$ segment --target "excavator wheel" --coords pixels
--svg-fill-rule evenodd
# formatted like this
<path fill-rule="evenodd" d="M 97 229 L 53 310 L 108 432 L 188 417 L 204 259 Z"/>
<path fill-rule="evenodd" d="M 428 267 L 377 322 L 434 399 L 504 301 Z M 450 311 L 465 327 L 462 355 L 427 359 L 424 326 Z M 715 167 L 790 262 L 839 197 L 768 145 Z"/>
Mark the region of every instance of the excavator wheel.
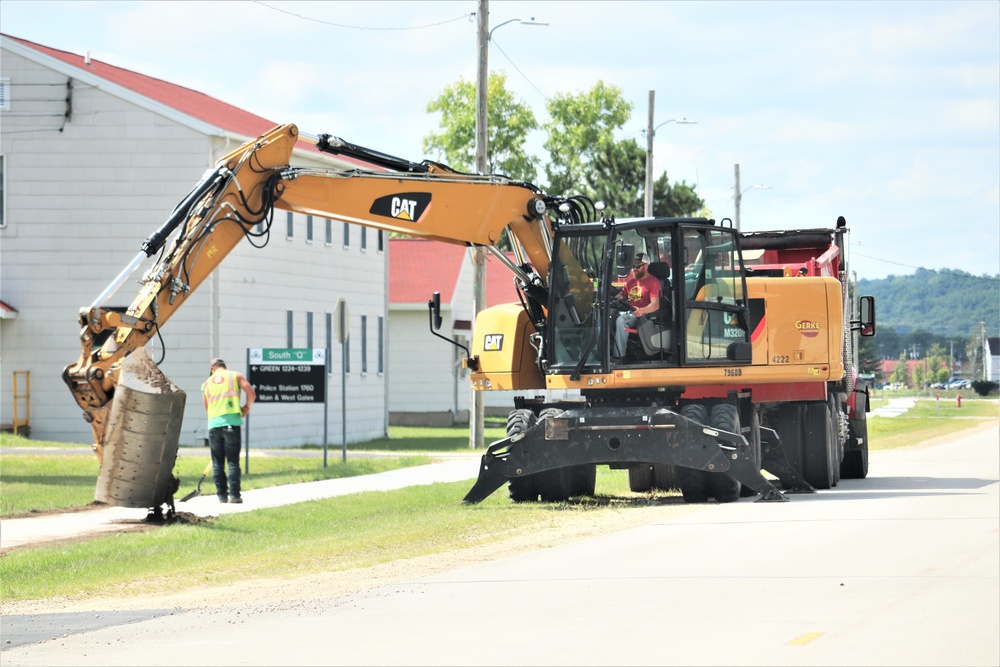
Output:
<path fill-rule="evenodd" d="M 533 502 L 538 500 L 539 494 L 535 484 L 535 476 L 531 475 L 520 478 L 514 478 L 509 480 L 509 497 L 512 502 Z M 508 436 L 526 432 L 535 424 L 536 418 L 533 412 L 527 409 L 519 409 L 511 412 L 508 417 L 506 432 Z"/>
<path fill-rule="evenodd" d="M 737 501 L 741 494 L 741 484 L 726 473 L 716 472 L 707 473 L 709 477 L 711 493 L 719 503 L 728 503 Z M 710 425 L 714 428 L 735 433 L 740 433 L 740 424 L 738 411 L 735 405 L 723 403 L 712 406 L 710 416 Z"/>
<path fill-rule="evenodd" d="M 654 464 L 652 468 L 653 482 L 653 488 L 665 491 L 672 491 L 680 489 L 680 469 L 678 466 L 669 464 Z"/>
<path fill-rule="evenodd" d="M 652 465 L 645 463 L 630 466 L 628 469 L 628 475 L 629 487 L 632 492 L 639 493 L 644 493 L 650 491 L 653 485 L 653 476 Z"/>
<path fill-rule="evenodd" d="M 688 468 L 681 468 L 679 472 L 679 483 L 684 500 L 688 503 L 706 503 L 710 495 L 709 488 L 709 473 L 703 470 Z M 708 409 L 702 404 L 688 404 L 681 407 L 680 413 L 683 417 L 707 426 L 708 418 Z"/>
<path fill-rule="evenodd" d="M 594 494 L 596 482 L 596 466 L 592 464 L 581 464 L 570 467 L 546 471 L 535 474 L 535 485 L 539 492 L 542 501 L 549 502 L 562 502 L 573 496 Z M 556 408 L 546 408 L 539 412 L 537 420 L 540 422 L 547 418 L 561 414 L 563 410 Z"/>

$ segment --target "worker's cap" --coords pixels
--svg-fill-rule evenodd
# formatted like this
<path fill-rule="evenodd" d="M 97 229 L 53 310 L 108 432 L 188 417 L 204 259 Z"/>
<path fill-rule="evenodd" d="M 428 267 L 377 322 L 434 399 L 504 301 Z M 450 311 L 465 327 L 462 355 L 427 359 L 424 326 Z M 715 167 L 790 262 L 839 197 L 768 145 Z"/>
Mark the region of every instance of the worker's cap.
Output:
<path fill-rule="evenodd" d="M 226 368 L 226 365 L 223 359 L 219 358 L 214 358 L 211 362 L 210 367 L 214 369 L 215 368 Z"/>
<path fill-rule="evenodd" d="M 638 267 L 649 263 L 649 259 L 647 254 L 643 253 L 637 253 L 634 258 L 633 263 L 633 267 Z"/>

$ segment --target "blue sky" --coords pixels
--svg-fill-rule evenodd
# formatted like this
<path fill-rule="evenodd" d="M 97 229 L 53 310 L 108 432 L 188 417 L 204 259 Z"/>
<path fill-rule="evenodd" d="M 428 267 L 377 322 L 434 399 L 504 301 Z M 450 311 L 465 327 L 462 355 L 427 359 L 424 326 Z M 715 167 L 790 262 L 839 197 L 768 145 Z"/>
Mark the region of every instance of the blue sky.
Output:
<path fill-rule="evenodd" d="M 599 80 L 620 87 L 634 111 L 622 134 L 645 144 L 649 90 L 655 91 L 655 124 L 683 116 L 697 125 L 664 124 L 654 135 L 655 172 L 695 185 L 716 218 L 733 217 L 734 165 L 740 164 L 743 230 L 827 227 L 843 214 L 852 229 L 852 268 L 862 279 L 911 274 L 917 268 L 964 270 L 977 275 L 1000 273 L 1000 3 L 989 0 L 966 2 L 509 2 L 491 0 L 490 25 L 531 17 L 547 26 L 505 25 L 495 30 L 489 56 L 490 71 L 504 70 L 511 90 L 544 122 L 546 100 L 557 94 L 586 91 Z M 476 79 L 476 1 L 427 2 L 53 2 L 2 0 L 0 31 L 94 58 L 204 92 L 281 123 L 292 122 L 311 134 L 324 132 L 417 162 L 424 158 L 421 139 L 438 127 L 439 117 L 426 111 L 427 103 L 459 78 Z M 529 141 L 529 149 L 541 155 L 542 134 Z"/>

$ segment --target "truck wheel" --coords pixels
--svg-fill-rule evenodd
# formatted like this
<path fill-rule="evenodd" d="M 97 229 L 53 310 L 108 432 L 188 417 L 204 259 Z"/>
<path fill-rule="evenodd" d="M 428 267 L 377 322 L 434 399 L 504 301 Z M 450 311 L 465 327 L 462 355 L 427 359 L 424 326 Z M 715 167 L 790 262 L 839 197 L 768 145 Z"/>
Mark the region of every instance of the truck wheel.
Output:
<path fill-rule="evenodd" d="M 818 402 L 805 404 L 803 452 L 803 477 L 816 489 L 830 489 L 835 485 L 834 470 L 835 444 L 832 437 L 833 433 L 832 417 L 828 402 Z"/>
<path fill-rule="evenodd" d="M 866 478 L 868 471 L 868 444 L 867 421 L 867 402 L 865 394 L 859 392 L 856 397 L 856 408 L 855 413 L 861 417 L 848 421 L 848 446 L 841 464 L 841 477 L 847 479 L 861 479 Z"/>
<path fill-rule="evenodd" d="M 644 493 L 650 491 L 653 485 L 653 477 L 651 464 L 645 463 L 632 465 L 628 469 L 628 475 L 629 487 L 632 492 L 639 493 Z"/>
<path fill-rule="evenodd" d="M 835 397 L 832 394 L 828 399 L 828 408 L 830 412 L 831 438 L 833 457 L 832 464 L 833 482 L 833 486 L 837 486 L 841 478 L 840 470 L 844 454 L 844 441 L 842 435 L 842 420 L 846 419 L 845 413 L 840 409 L 839 404 Z"/>
<path fill-rule="evenodd" d="M 519 478 L 509 479 L 509 497 L 512 502 L 533 502 L 538 500 L 539 493 L 535 485 L 534 474 Z M 536 420 L 534 413 L 527 409 L 519 409 L 511 412 L 508 417 L 506 433 L 509 436 L 525 432 L 535 424 Z"/>
<path fill-rule="evenodd" d="M 741 491 L 741 484 L 726 473 L 717 472 L 708 474 L 710 483 L 711 493 L 719 503 L 728 503 L 737 501 L 740 497 Z M 740 432 L 739 414 L 735 405 L 725 403 L 712 406 L 710 417 L 710 425 L 715 428 L 736 433 Z"/>
<path fill-rule="evenodd" d="M 702 470 L 682 467 L 679 472 L 679 483 L 683 498 L 688 503 L 702 503 L 707 502 L 709 495 L 709 473 Z M 701 424 L 708 425 L 708 411 L 704 405 L 696 404 L 689 404 L 682 406 L 680 413 L 683 417 Z"/>
<path fill-rule="evenodd" d="M 780 439 L 788 463 L 795 471 L 804 476 L 803 432 L 804 410 L 804 403 L 791 402 L 779 405 L 773 413 L 774 428 Z"/>

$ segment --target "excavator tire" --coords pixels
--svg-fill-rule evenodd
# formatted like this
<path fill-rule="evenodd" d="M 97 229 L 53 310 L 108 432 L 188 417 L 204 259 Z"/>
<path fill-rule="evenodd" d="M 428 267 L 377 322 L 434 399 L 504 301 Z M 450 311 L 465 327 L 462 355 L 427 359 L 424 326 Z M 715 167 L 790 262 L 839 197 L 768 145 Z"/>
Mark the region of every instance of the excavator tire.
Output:
<path fill-rule="evenodd" d="M 680 489 L 680 482 L 679 478 L 680 470 L 679 466 L 668 464 L 654 464 L 652 468 L 653 480 L 653 488 L 665 491 L 672 491 Z"/>
<path fill-rule="evenodd" d="M 653 470 L 650 464 L 644 463 L 633 465 L 628 468 L 628 475 L 629 487 L 632 492 L 639 493 L 644 493 L 650 491 L 653 486 Z"/>
<path fill-rule="evenodd" d="M 741 483 L 725 473 L 715 472 L 708 474 L 710 482 L 711 495 L 720 503 L 729 503 L 737 501 L 741 494 Z M 740 434 L 739 414 L 736 406 L 728 403 L 721 403 L 712 406 L 710 414 L 710 425 L 714 428 Z"/>
<path fill-rule="evenodd" d="M 703 470 L 688 468 L 681 468 L 679 472 L 679 481 L 683 499 L 688 503 L 706 503 L 709 497 L 709 473 Z M 708 419 L 708 409 L 702 404 L 687 404 L 682 407 L 680 412 L 682 416 L 692 421 L 707 425 Z"/>
<path fill-rule="evenodd" d="M 536 485 L 541 490 L 545 489 L 546 493 L 541 493 L 543 500 L 558 502 L 565 500 L 573 496 L 593 496 L 596 488 L 596 464 L 579 464 L 562 469 L 543 472 L 536 475 Z M 539 412 L 538 421 L 561 414 L 565 411 L 558 408 L 546 408 Z"/>
<path fill-rule="evenodd" d="M 509 497 L 512 502 L 534 502 L 538 500 L 539 494 L 535 484 L 535 476 L 531 475 L 521 478 L 509 479 Z M 508 436 L 526 432 L 535 424 L 536 418 L 533 412 L 527 409 L 519 409 L 511 412 L 508 416 L 506 432 Z"/>

